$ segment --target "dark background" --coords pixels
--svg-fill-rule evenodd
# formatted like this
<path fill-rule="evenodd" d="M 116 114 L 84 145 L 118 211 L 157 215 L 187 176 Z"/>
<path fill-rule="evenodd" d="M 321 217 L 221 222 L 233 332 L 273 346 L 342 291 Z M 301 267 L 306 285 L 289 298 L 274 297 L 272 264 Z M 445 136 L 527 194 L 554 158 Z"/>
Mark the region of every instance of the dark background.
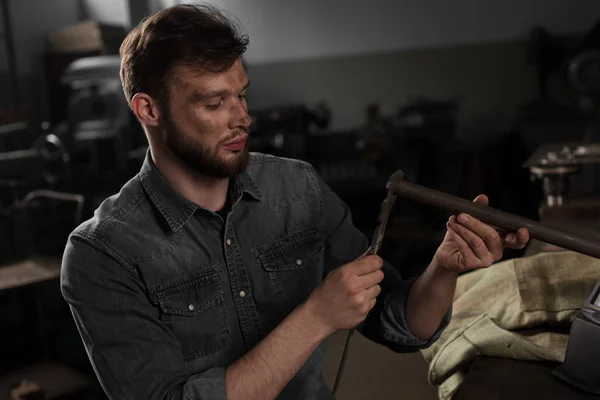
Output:
<path fill-rule="evenodd" d="M 506 1 L 495 4 L 465 0 L 455 2 L 404 0 L 306 2 L 228 0 L 215 3 L 235 14 L 252 41 L 245 60 L 252 84 L 247 97 L 254 122 L 250 149 L 309 161 L 352 209 L 354 222 L 370 238 L 390 174 L 401 168 L 407 180 L 470 199 L 485 192 L 493 207 L 538 220 L 544 200 L 543 184 L 523 165 L 539 146 L 551 143 L 593 143 L 597 135 L 600 37 L 595 26 L 600 18 L 600 3 L 593 1 Z M 0 0 L 0 133 L 0 269 L 39 256 L 60 259 L 68 233 L 136 173 L 145 154 L 145 137 L 123 100 L 118 79 L 117 49 L 130 27 L 148 13 L 176 3 L 167 1 L 117 0 Z M 69 313 L 58 291 L 57 279 L 40 284 L 0 291 L 0 371 L 7 373 L 48 358 L 90 376 L 92 372 Z M 443 236 L 448 213 L 399 198 L 391 219 L 381 253 L 407 277 L 421 274 Z M 599 175 L 594 165 L 586 165 L 569 180 L 568 195 L 573 198 L 597 195 Z M 78 220 L 75 203 L 49 198 L 45 195 L 25 203 L 27 194 L 40 189 L 80 195 L 85 201 Z M 590 54 L 592 61 L 574 77 L 578 57 Z M 101 56 L 88 66 L 71 66 L 75 60 Z M 505 259 L 522 256 L 524 251 L 506 251 Z"/>

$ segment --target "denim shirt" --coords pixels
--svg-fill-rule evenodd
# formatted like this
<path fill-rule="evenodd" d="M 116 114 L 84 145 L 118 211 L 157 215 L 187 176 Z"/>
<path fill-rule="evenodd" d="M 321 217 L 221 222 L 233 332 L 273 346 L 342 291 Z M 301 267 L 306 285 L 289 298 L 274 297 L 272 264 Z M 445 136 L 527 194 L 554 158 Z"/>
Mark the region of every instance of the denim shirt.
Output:
<path fill-rule="evenodd" d="M 359 257 L 368 248 L 368 240 L 352 223 L 349 209 L 324 182 L 309 163 L 252 152 L 247 171 L 230 180 L 228 210 L 224 217 L 188 201 L 172 188 L 154 164 L 148 152 L 140 172 L 115 195 L 104 201 L 91 218 L 71 233 L 64 253 L 61 277 L 61 290 L 72 311 L 75 322 L 100 383 L 111 399 L 226 399 L 225 369 L 255 346 L 296 307 L 305 301 L 330 271 Z M 384 261 L 385 276 L 376 306 L 358 329 L 364 336 L 397 352 L 413 352 L 432 344 L 448 324 L 451 310 L 446 315 L 438 331 L 429 341 L 420 340 L 409 331 L 405 318 L 405 304 L 413 279 L 403 281 L 395 269 Z M 321 374 L 326 349 L 324 341 L 281 393 L 278 399 L 334 399 Z"/>

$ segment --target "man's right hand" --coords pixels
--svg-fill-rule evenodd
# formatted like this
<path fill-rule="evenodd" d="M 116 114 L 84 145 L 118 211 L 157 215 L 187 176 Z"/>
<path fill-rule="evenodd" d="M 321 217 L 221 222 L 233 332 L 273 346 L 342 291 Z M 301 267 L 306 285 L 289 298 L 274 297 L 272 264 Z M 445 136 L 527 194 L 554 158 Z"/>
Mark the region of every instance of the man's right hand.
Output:
<path fill-rule="evenodd" d="M 375 255 L 370 255 L 363 258 L 342 266 L 329 273 L 325 279 L 313 292 L 306 303 L 315 319 L 331 334 L 339 330 L 352 329 L 362 322 L 376 303 L 376 298 L 381 291 L 379 284 L 383 279 L 384 275 L 382 270 L 383 262 L 381 258 Z"/>
<path fill-rule="evenodd" d="M 327 337 L 339 330 L 353 328 L 363 321 L 375 304 L 375 299 L 381 290 L 378 284 L 383 280 L 382 259 L 376 256 L 369 256 L 345 265 L 331 272 L 300 307 L 295 308 L 283 321 L 250 351 L 226 368 L 226 387 L 228 399 L 275 399 L 307 360 Z"/>

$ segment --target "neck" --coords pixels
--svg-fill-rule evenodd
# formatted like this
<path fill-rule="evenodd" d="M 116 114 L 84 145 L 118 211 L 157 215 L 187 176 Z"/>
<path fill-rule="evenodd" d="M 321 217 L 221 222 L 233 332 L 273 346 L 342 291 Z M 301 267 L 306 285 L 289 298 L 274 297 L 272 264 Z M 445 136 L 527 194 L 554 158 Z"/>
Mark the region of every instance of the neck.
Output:
<path fill-rule="evenodd" d="M 162 149 L 151 148 L 151 155 L 155 165 L 175 190 L 186 198 L 199 206 L 215 212 L 220 210 L 225 206 L 229 182 L 229 178 L 220 179 L 209 177 L 198 173 L 190 169 L 168 150 Z"/>

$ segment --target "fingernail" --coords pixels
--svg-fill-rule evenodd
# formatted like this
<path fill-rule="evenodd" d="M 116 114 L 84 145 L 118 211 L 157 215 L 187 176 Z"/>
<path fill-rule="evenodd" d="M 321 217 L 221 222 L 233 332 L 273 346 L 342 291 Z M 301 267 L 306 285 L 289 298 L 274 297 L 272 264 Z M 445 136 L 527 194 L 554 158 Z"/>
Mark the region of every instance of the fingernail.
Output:
<path fill-rule="evenodd" d="M 462 214 L 460 216 L 459 214 L 458 220 L 463 223 L 466 223 L 468 221 L 468 217 L 466 215 Z"/>

